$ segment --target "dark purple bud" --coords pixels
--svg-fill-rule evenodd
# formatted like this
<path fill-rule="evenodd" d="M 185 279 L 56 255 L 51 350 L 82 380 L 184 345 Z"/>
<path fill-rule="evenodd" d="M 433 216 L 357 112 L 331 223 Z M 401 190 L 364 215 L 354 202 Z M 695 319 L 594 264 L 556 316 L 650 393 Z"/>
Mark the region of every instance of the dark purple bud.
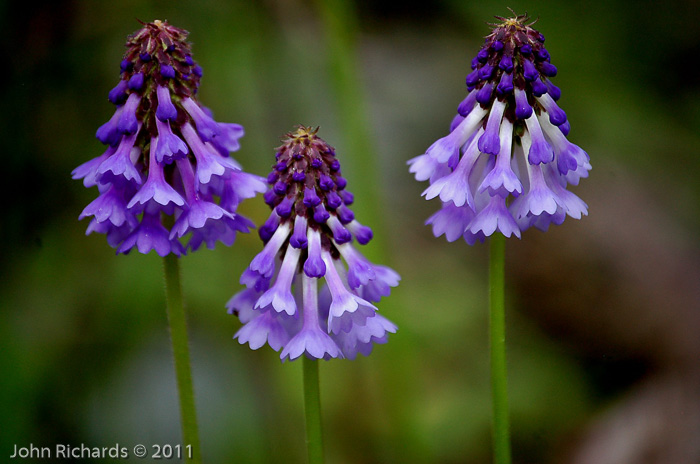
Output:
<path fill-rule="evenodd" d="M 523 120 L 527 119 L 533 114 L 533 110 L 527 99 L 527 94 L 524 90 L 516 89 L 515 92 L 515 112 L 516 118 Z"/>
<path fill-rule="evenodd" d="M 511 73 L 513 70 L 513 62 L 512 57 L 505 55 L 504 54 L 499 63 L 499 68 L 501 69 L 507 73 Z"/>
<path fill-rule="evenodd" d="M 321 201 L 314 188 L 309 188 L 305 188 L 303 202 L 305 206 L 310 208 L 319 205 Z"/>
<path fill-rule="evenodd" d="M 310 163 L 312 167 L 317 169 L 321 167 L 323 165 L 323 161 L 319 158 L 314 158 Z"/>
<path fill-rule="evenodd" d="M 340 170 L 340 162 L 336 159 L 335 159 L 331 162 L 330 166 L 330 170 L 334 172 Z"/>
<path fill-rule="evenodd" d="M 538 40 L 543 43 L 545 42 L 545 38 L 543 34 L 539 33 Z"/>
<path fill-rule="evenodd" d="M 185 65 L 186 63 L 189 67 L 190 66 L 194 64 L 194 62 L 191 56 L 189 55 L 188 54 L 185 58 Z"/>
<path fill-rule="evenodd" d="M 549 120 L 554 126 L 559 126 L 568 120 L 565 112 L 554 103 L 550 107 L 547 111 L 549 115 Z"/>
<path fill-rule="evenodd" d="M 273 189 L 266 191 L 263 196 L 265 202 L 268 206 L 272 207 L 277 197 L 277 195 L 274 191 Z"/>
<path fill-rule="evenodd" d="M 140 59 L 145 62 L 149 62 L 151 59 L 151 55 L 148 53 L 144 52 L 139 55 Z"/>
<path fill-rule="evenodd" d="M 459 115 L 466 117 L 470 113 L 474 106 L 476 99 L 476 92 L 471 91 L 467 96 L 459 105 L 457 110 Z"/>
<path fill-rule="evenodd" d="M 364 245 L 370 242 L 373 237 L 373 232 L 371 228 L 367 226 L 361 225 L 355 223 L 353 228 L 351 223 L 351 229 L 358 243 Z"/>
<path fill-rule="evenodd" d="M 504 72 L 501 77 L 501 79 L 497 87 L 497 92 L 501 95 L 510 94 L 513 90 L 513 78 L 512 74 L 506 73 Z"/>
<path fill-rule="evenodd" d="M 121 72 L 131 71 L 133 68 L 133 63 L 127 59 L 123 59 L 120 64 L 120 68 Z"/>
<path fill-rule="evenodd" d="M 479 74 L 478 74 L 480 79 L 485 80 L 490 79 L 492 75 L 494 70 L 493 66 L 492 66 L 488 64 L 485 65 L 479 69 Z"/>
<path fill-rule="evenodd" d="M 525 44 L 521 46 L 520 49 L 521 54 L 525 55 L 529 55 L 532 53 L 532 49 L 531 45 L 527 44 Z"/>
<path fill-rule="evenodd" d="M 289 242 L 292 247 L 299 249 L 307 248 L 308 244 L 307 233 L 307 223 L 306 218 L 298 216 L 297 217 L 294 224 L 294 229 Z"/>
<path fill-rule="evenodd" d="M 490 102 L 493 90 L 493 84 L 489 82 L 485 84 L 482 88 L 477 91 L 476 97 L 476 101 L 482 105 L 486 105 Z"/>
<path fill-rule="evenodd" d="M 342 205 L 338 208 L 337 208 L 336 212 L 342 224 L 347 224 L 351 222 L 354 218 L 354 214 L 350 209 L 343 205 Z"/>
<path fill-rule="evenodd" d="M 557 101 L 561 96 L 561 90 L 556 86 L 548 80 L 545 80 L 545 84 L 547 88 L 547 93 L 551 96 L 553 100 Z"/>
<path fill-rule="evenodd" d="M 267 182 L 272 185 L 273 184 L 279 179 L 279 176 L 277 172 L 275 171 L 273 171 L 269 173 L 267 177 Z"/>
<path fill-rule="evenodd" d="M 170 79 L 175 78 L 175 70 L 172 66 L 165 64 L 161 64 L 160 69 L 161 76 L 166 79 Z"/>
<path fill-rule="evenodd" d="M 478 61 L 482 63 L 486 63 L 488 59 L 489 54 L 487 49 L 483 48 L 478 52 L 478 53 L 476 57 Z"/>
<path fill-rule="evenodd" d="M 279 161 L 275 166 L 275 170 L 279 172 L 282 172 L 286 170 L 287 166 L 287 165 L 285 161 Z"/>
<path fill-rule="evenodd" d="M 304 172 L 302 171 L 295 171 L 292 175 L 292 180 L 296 182 L 301 182 L 305 180 L 306 178 L 306 176 Z"/>
<path fill-rule="evenodd" d="M 349 206 L 350 205 L 354 202 L 354 195 L 350 192 L 346 190 L 344 190 L 340 192 L 341 197 L 343 200 L 344 204 Z"/>
<path fill-rule="evenodd" d="M 532 62 L 526 59 L 527 60 L 523 60 L 523 74 L 524 78 L 528 81 L 533 81 L 539 77 L 539 73 Z"/>
<path fill-rule="evenodd" d="M 471 64 L 471 69 L 473 70 L 477 68 L 479 62 L 477 57 L 476 56 L 472 59 Z"/>
<path fill-rule="evenodd" d="M 503 42 L 496 40 L 498 41 L 494 41 L 491 46 L 492 49 L 497 52 L 501 51 L 504 47 L 504 46 Z"/>
<path fill-rule="evenodd" d="M 545 84 L 540 80 L 542 79 L 537 79 L 532 82 L 532 91 L 533 95 L 538 97 L 546 93 L 547 92 L 547 88 Z"/>
<path fill-rule="evenodd" d="M 550 55 L 546 48 L 543 47 L 536 51 L 536 59 L 540 61 L 546 61 L 550 59 Z"/>
<path fill-rule="evenodd" d="M 116 105 L 119 105 L 125 102 L 127 97 L 126 91 L 127 87 L 127 80 L 122 80 L 109 92 L 108 97 L 109 101 Z"/>
<path fill-rule="evenodd" d="M 260 227 L 259 231 L 259 235 L 262 240 L 266 242 L 270 239 L 278 227 L 280 222 L 280 218 L 276 214 L 272 213 L 268 218 L 264 224 Z"/>
<path fill-rule="evenodd" d="M 137 91 L 141 89 L 143 87 L 144 81 L 144 74 L 142 73 L 135 73 L 129 80 L 128 85 L 129 89 Z"/>
<path fill-rule="evenodd" d="M 324 174 L 321 174 L 320 176 L 319 183 L 320 190 L 329 191 L 335 186 L 335 184 L 332 179 L 328 176 Z"/>
<path fill-rule="evenodd" d="M 314 220 L 315 221 L 320 224 L 322 224 L 326 222 L 330 217 L 330 215 L 321 203 L 314 208 L 314 212 L 313 216 Z"/>
<path fill-rule="evenodd" d="M 342 205 L 343 204 L 342 200 L 338 194 L 334 191 L 332 191 L 327 194 L 326 199 L 326 203 L 329 209 L 335 209 Z"/>
<path fill-rule="evenodd" d="M 467 87 L 472 87 L 476 85 L 477 82 L 478 84 L 479 78 L 479 71 L 480 70 L 476 69 L 467 75 L 466 79 L 466 83 Z"/>
<path fill-rule="evenodd" d="M 287 191 L 288 185 L 284 182 L 280 181 L 275 184 L 273 188 L 274 192 L 278 195 L 285 195 Z"/>
<path fill-rule="evenodd" d="M 275 210 L 280 217 L 285 218 L 290 217 L 294 203 L 294 197 L 288 196 L 283 199 L 278 205 Z"/>
<path fill-rule="evenodd" d="M 200 65 L 195 65 L 192 70 L 192 73 L 201 78 L 203 75 L 203 71 Z"/>
<path fill-rule="evenodd" d="M 541 72 L 546 76 L 548 77 L 552 77 L 556 76 L 557 72 L 557 67 L 548 62 L 542 62 L 540 65 Z"/>
<path fill-rule="evenodd" d="M 561 132 L 567 137 L 570 131 L 570 124 L 568 120 L 559 126 L 558 127 Z"/>
<path fill-rule="evenodd" d="M 337 176 L 335 182 L 336 185 L 338 190 L 342 190 L 346 187 L 347 183 L 346 179 L 342 178 L 344 177 Z"/>

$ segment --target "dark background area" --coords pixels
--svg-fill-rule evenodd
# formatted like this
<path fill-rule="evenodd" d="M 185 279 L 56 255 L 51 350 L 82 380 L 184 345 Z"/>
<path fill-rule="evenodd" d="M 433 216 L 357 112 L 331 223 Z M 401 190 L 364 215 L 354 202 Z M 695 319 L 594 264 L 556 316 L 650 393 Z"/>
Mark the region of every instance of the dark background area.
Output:
<path fill-rule="evenodd" d="M 281 136 L 296 124 L 321 125 L 320 135 L 335 147 L 356 201 L 356 217 L 374 228 L 378 239 L 366 247 L 366 255 L 399 271 L 402 284 L 378 307 L 400 330 L 368 358 L 323 363 L 320 374 L 328 463 L 486 463 L 490 461 L 490 403 L 486 301 L 486 247 L 435 239 L 423 222 L 439 205 L 419 197 L 426 184 L 413 181 L 404 163 L 444 135 L 465 92 L 464 78 L 494 15 L 509 15 L 508 7 L 541 18 L 536 26 L 546 37 L 572 129 L 569 139 L 589 152 L 594 170 L 573 191 L 588 203 L 590 216 L 541 232 L 533 230 L 507 244 L 508 357 L 514 463 L 629 464 L 690 464 L 700 462 L 700 181 L 700 86 L 693 64 L 700 51 L 697 2 L 556 1 L 339 2 L 271 1 L 71 1 L 0 2 L 0 55 L 5 63 L 0 90 L 3 168 L 0 255 L 0 456 L 6 461 L 15 446 L 177 444 L 180 436 L 176 395 L 165 314 L 161 261 L 155 254 L 116 256 L 102 235 L 83 236 L 87 223 L 76 218 L 97 193 L 70 179 L 71 169 L 103 152 L 94 131 L 112 115 L 107 93 L 116 84 L 126 36 L 139 28 L 137 20 L 164 19 L 189 31 L 195 59 L 205 69 L 199 99 L 221 120 L 246 126 L 241 150 L 233 155 L 250 172 L 266 176 Z M 300 364 L 282 364 L 268 347 L 254 352 L 231 339 L 240 324 L 225 312 L 224 304 L 240 287 L 237 277 L 261 247 L 256 233 L 239 237 L 234 247 L 201 250 L 182 259 L 203 455 L 207 462 L 266 463 L 305 462 Z M 260 197 L 243 203 L 242 212 L 260 224 L 269 214 Z M 349 55 L 333 37 L 345 37 L 354 48 Z M 358 115 L 348 112 L 349 97 L 361 103 Z M 350 74 L 336 64 L 344 57 L 354 63 Z"/>

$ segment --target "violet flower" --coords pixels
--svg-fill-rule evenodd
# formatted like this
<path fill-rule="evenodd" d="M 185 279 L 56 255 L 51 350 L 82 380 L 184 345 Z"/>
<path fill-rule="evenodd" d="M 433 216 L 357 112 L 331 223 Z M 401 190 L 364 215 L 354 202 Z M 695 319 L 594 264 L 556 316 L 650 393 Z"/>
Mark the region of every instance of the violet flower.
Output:
<path fill-rule="evenodd" d="M 389 268 L 371 263 L 352 245 L 353 238 L 361 244 L 367 243 L 372 237 L 371 229 L 359 223 L 348 207 L 353 201 L 353 196 L 345 190 L 346 180 L 341 177 L 340 166 L 333 148 L 315 134 L 319 130 L 300 126 L 295 132 L 286 134 L 283 145 L 277 149 L 276 162 L 267 180 L 270 187 L 264 198 L 273 211 L 259 231 L 265 245 L 240 278 L 247 288 L 233 296 L 227 304 L 229 313 L 236 315 L 244 325 L 235 335 L 239 342 L 256 350 L 266 343 L 281 354 L 281 360 L 294 360 L 304 355 L 311 359 L 354 358 L 360 353 L 368 355 L 375 344 L 386 343 L 389 333 L 395 333 L 398 327 L 377 313 L 376 303 L 400 282 L 399 274 Z"/>
<path fill-rule="evenodd" d="M 560 224 L 567 215 L 576 219 L 588 214 L 586 204 L 567 189 L 567 185 L 578 185 L 579 179 L 587 177 L 591 167 L 587 153 L 566 139 L 570 128 L 565 112 L 556 104 L 562 92 L 549 80 L 558 72 L 544 46 L 544 36 L 525 23 L 528 19 L 526 14 L 509 19 L 496 17 L 503 22 L 496 25 L 472 63 L 472 71 L 466 78 L 468 94 L 458 107 L 458 113 L 452 122 L 450 133 L 430 146 L 424 154 L 408 161 L 411 171 L 419 181 L 429 180 L 430 186 L 422 193 L 428 200 L 439 197 L 442 202 L 442 208 L 427 220 L 436 236 L 445 234 L 448 242 L 463 237 L 470 245 L 498 231 L 507 237 L 521 237 L 521 232 L 534 225 L 545 232 L 551 223 Z"/>
<path fill-rule="evenodd" d="M 146 24 L 128 39 L 126 53 L 121 63 L 121 80 L 109 93 L 109 101 L 116 105 L 114 116 L 98 129 L 96 136 L 107 148 L 104 154 L 79 166 L 72 173 L 73 179 L 82 179 L 86 187 L 97 186 L 101 195 L 84 209 L 80 217 L 93 217 L 86 233 L 95 231 L 106 234 L 110 245 L 120 253 L 129 253 L 135 246 L 141 254 L 154 250 L 162 257 L 171 253 L 180 256 L 186 249 L 197 250 L 203 242 L 210 249 L 219 241 L 231 246 L 237 232 L 248 232 L 254 223 L 236 213 L 239 202 L 266 190 L 264 179 L 244 172 L 228 153 L 239 148 L 238 140 L 245 133 L 240 125 L 215 122 L 208 109 L 201 106 L 196 97 L 202 71 L 192 58 L 190 46 L 186 41 L 187 32 L 161 20 Z M 185 247 L 179 240 L 189 234 Z"/>

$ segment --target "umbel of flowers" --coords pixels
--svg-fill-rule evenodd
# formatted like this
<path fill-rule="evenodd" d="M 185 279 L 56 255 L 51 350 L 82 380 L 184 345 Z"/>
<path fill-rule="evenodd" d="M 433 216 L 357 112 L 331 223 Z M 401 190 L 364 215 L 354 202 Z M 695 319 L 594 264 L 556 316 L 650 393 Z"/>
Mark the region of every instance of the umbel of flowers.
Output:
<path fill-rule="evenodd" d="M 372 230 L 356 221 L 349 207 L 353 202 L 353 195 L 347 190 L 334 149 L 318 136 L 317 129 L 300 126 L 295 132 L 287 134 L 276 154 L 276 163 L 267 179 L 270 188 L 263 197 L 273 212 L 258 232 L 265 245 L 239 279 L 247 288 L 233 296 L 227 304 L 229 313 L 236 315 L 244 325 L 234 336 L 242 344 L 248 343 L 252 349 L 258 349 L 266 343 L 281 354 L 281 360 L 293 360 L 303 355 L 311 359 L 354 358 L 360 353 L 368 355 L 375 344 L 386 343 L 389 333 L 396 332 L 396 326 L 378 313 L 374 303 L 389 295 L 391 287 L 397 286 L 400 278 L 396 272 L 387 267 L 371 263 L 354 247 L 353 240 L 366 245 L 372 238 Z"/>
<path fill-rule="evenodd" d="M 561 94 L 560 89 L 551 82 L 557 71 L 544 44 L 544 36 L 529 25 L 526 14 L 511 18 L 496 17 L 501 21 L 486 38 L 483 46 L 471 63 L 472 72 L 466 77 L 468 95 L 459 105 L 448 135 L 437 141 L 422 155 L 409 160 L 410 170 L 419 181 L 429 180 L 430 185 L 422 194 L 428 199 L 439 197 L 442 202 L 441 210 L 427 220 L 432 226 L 435 237 L 444 234 L 449 242 L 463 237 L 470 245 L 498 231 L 506 236 L 521 236 L 521 232 L 532 226 L 546 231 L 550 224 L 561 224 L 567 215 L 577 219 L 587 214 L 587 205 L 567 189 L 568 185 L 578 185 L 580 179 L 587 177 L 591 168 L 588 155 L 580 148 L 567 140 L 570 127 L 566 114 L 557 104 Z"/>
<path fill-rule="evenodd" d="M 73 171 L 73 179 L 82 179 L 86 187 L 98 186 L 99 196 L 83 210 L 79 218 L 92 217 L 86 233 L 106 233 L 108 243 L 120 253 L 127 253 L 135 246 L 141 254 L 154 250 L 162 257 L 170 253 L 181 255 L 187 249 L 196 250 L 204 243 L 210 249 L 219 241 L 231 246 L 238 231 L 247 232 L 253 223 L 235 212 L 240 201 L 265 190 L 264 179 L 245 173 L 229 153 L 239 149 L 239 139 L 244 133 L 242 125 L 216 122 L 207 108 L 200 105 L 196 97 L 203 69 L 193 61 L 186 31 L 157 20 L 147 24 L 127 39 L 127 51 L 120 65 L 121 75 L 119 82 L 108 94 L 109 101 L 117 107 L 112 118 L 98 129 L 96 136 L 107 148 L 103 154 L 83 164 Z M 184 247 L 180 240 L 189 234 L 189 238 Z"/>

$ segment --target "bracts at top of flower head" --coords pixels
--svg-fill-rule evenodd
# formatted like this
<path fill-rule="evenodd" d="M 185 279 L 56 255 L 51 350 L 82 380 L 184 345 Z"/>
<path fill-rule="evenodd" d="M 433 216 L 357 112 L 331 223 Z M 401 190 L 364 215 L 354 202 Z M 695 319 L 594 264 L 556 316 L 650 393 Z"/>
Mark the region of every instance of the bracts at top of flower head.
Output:
<path fill-rule="evenodd" d="M 228 303 L 229 312 L 238 316 L 244 325 L 235 336 L 242 343 L 248 343 L 253 350 L 267 343 L 275 350 L 282 350 L 280 358 L 292 360 L 304 355 L 313 359 L 347 358 L 354 359 L 358 353 L 369 354 L 374 344 L 385 343 L 389 333 L 396 332 L 396 326 L 378 313 L 375 304 L 399 282 L 400 276 L 390 268 L 370 263 L 353 245 L 353 238 L 360 244 L 367 244 L 372 238 L 372 230 L 356 221 L 349 207 L 355 198 L 347 190 L 334 149 L 316 135 L 318 130 L 300 126 L 295 132 L 287 134 L 284 144 L 277 149 L 276 162 L 267 180 L 271 187 L 265 194 L 265 201 L 272 209 L 271 215 L 258 231 L 265 245 L 241 277 L 241 281 L 247 288 L 235 295 Z"/>
<path fill-rule="evenodd" d="M 484 45 L 471 63 L 472 71 L 466 78 L 468 94 L 458 107 L 458 113 L 452 121 L 449 134 L 429 147 L 426 153 L 410 160 L 410 170 L 419 181 L 429 180 L 430 185 L 422 194 L 428 199 L 439 197 L 443 208 L 427 220 L 436 236 L 444 234 L 450 242 L 463 237 L 470 245 L 498 231 L 507 236 L 521 236 L 521 232 L 532 226 L 546 231 L 550 223 L 561 224 L 566 215 L 578 219 L 587 214 L 587 205 L 567 189 L 568 184 L 578 185 L 579 179 L 587 177 L 591 168 L 588 155 L 580 148 L 567 140 L 570 127 L 565 113 L 557 104 L 562 92 L 550 80 L 557 72 L 544 45 L 544 36 L 527 24 L 527 15 L 511 18 L 496 17 L 501 21 L 486 38 Z"/>
<path fill-rule="evenodd" d="M 95 232 L 106 233 L 109 244 L 120 253 L 127 253 L 135 246 L 141 254 L 154 250 L 162 256 L 172 253 L 179 255 L 186 251 L 179 239 L 191 232 L 187 247 L 194 251 L 203 244 L 212 249 L 218 240 L 231 246 L 238 231 L 247 232 L 254 224 L 235 212 L 240 201 L 265 191 L 264 179 L 242 171 L 240 166 L 228 153 L 239 149 L 238 139 L 245 133 L 241 125 L 216 122 L 209 111 L 197 101 L 196 95 L 202 73 L 201 67 L 193 60 L 186 32 L 163 21 L 155 21 L 145 25 L 128 39 L 126 53 L 120 65 L 121 80 L 109 93 L 109 100 L 117 107 L 112 118 L 98 129 L 96 136 L 108 148 L 102 155 L 83 164 L 73 171 L 73 178 L 82 179 L 86 187 L 97 186 L 101 195 L 83 210 L 80 218 L 93 217 L 86 233 Z"/>

